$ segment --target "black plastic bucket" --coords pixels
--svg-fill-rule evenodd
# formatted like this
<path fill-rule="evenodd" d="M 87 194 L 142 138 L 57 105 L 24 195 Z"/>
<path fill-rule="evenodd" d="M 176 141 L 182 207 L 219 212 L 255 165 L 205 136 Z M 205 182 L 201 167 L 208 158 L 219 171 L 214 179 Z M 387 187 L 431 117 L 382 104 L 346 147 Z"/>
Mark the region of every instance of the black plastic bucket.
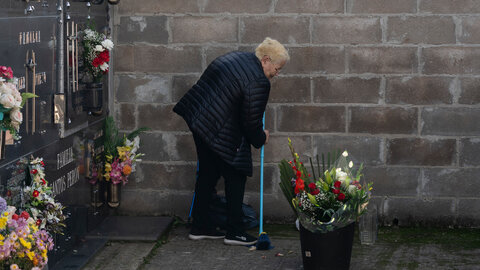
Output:
<path fill-rule="evenodd" d="M 347 226 L 328 233 L 313 233 L 305 229 L 300 223 L 300 234 L 303 265 L 305 270 L 348 270 L 350 266 L 351 255 L 354 235 L 355 223 L 352 223 Z"/>

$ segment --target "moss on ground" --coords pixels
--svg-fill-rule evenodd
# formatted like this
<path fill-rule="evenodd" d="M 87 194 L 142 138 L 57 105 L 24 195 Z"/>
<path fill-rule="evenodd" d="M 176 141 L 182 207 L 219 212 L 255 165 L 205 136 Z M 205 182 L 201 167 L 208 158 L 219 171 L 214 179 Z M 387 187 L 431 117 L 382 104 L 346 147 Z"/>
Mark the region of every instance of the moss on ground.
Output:
<path fill-rule="evenodd" d="M 380 227 L 378 233 L 378 237 L 377 241 L 387 244 L 425 245 L 426 244 L 431 244 L 440 245 L 444 248 L 451 248 L 469 250 L 476 249 L 480 249 L 480 229 L 456 228 L 458 229 L 442 228 L 414 227 Z M 294 224 L 264 224 L 264 230 L 269 236 L 291 238 L 299 237 L 299 233 Z M 253 235 L 259 234 L 257 228 L 248 231 Z M 355 242 L 358 242 L 358 234 L 357 232 Z"/>
<path fill-rule="evenodd" d="M 428 228 L 424 227 L 404 228 L 384 227 L 379 229 L 378 236 L 378 240 L 387 243 L 405 244 L 414 245 L 420 245 L 431 244 L 440 245 L 444 248 L 465 249 L 469 250 L 476 249 L 480 249 L 480 229 L 460 229 L 438 228 Z"/>

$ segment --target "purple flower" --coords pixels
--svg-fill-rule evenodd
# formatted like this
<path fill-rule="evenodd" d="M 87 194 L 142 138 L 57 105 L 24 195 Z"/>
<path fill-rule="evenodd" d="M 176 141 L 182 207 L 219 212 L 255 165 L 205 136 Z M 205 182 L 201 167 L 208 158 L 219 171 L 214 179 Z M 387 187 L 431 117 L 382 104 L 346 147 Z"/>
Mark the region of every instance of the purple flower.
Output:
<path fill-rule="evenodd" d="M 1 197 L 0 198 L 0 213 L 3 213 L 7 208 L 7 203 L 5 199 Z"/>

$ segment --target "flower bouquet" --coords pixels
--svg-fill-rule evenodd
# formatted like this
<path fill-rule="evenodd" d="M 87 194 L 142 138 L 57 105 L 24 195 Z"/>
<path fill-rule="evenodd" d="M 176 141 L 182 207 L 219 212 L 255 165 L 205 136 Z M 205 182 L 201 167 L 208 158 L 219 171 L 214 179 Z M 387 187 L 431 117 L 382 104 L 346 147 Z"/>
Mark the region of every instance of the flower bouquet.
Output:
<path fill-rule="evenodd" d="M 339 154 L 334 155 L 336 159 L 332 164 L 325 165 L 324 158 L 322 162 L 323 167 L 320 166 L 318 156 L 317 159 L 318 178 L 316 175 L 312 160 L 310 158 L 311 171 L 314 177 L 309 173 L 292 146 L 291 140 L 289 138 L 289 147 L 292 154 L 293 160 L 288 162 L 283 159 L 279 165 L 281 173 L 281 187 L 284 194 L 292 205 L 294 210 L 297 215 L 302 226 L 312 232 L 329 232 L 346 226 L 355 221 L 364 211 L 370 197 L 371 183 L 367 184 L 361 183 L 363 165 L 362 163 L 358 169 L 354 169 L 353 161 L 349 160 L 348 152 L 344 151 L 341 155 Z"/>
<path fill-rule="evenodd" d="M 356 171 L 347 151 L 332 154 L 334 163 L 330 164 L 330 154 L 328 154 L 327 167 L 322 154 L 322 168 L 317 155 L 318 178 L 311 158 L 310 163 L 312 176 L 301 161 L 299 156 L 295 151 L 289 138 L 289 146 L 293 159 L 290 163 L 283 159 L 279 165 L 281 173 L 281 189 L 291 204 L 300 222 L 300 238 L 304 270 L 315 269 L 349 269 L 354 235 L 354 221 L 364 212 L 370 197 L 371 184 L 365 184 L 361 183 L 363 163 Z"/>
<path fill-rule="evenodd" d="M 0 197 L 0 269 L 25 269 L 38 270 L 42 269 L 47 265 L 48 259 L 47 255 L 48 251 L 53 249 L 53 240 L 45 229 L 39 229 L 34 220 L 28 213 L 24 211 L 19 215 L 15 213 L 16 208 L 12 206 L 8 206 L 5 200 Z"/>
<path fill-rule="evenodd" d="M 17 140 L 21 138 L 18 134 L 19 128 L 23 120 L 23 116 L 21 109 L 25 103 L 26 99 L 36 97 L 36 95 L 29 93 L 20 93 L 17 86 L 19 81 L 13 77 L 13 72 L 10 67 L 0 66 L 0 130 L 5 131 L 9 131 L 13 138 Z"/>
<path fill-rule="evenodd" d="M 87 72 L 92 78 L 91 78 L 93 82 L 97 83 L 101 82 L 101 80 L 104 74 L 108 73 L 109 69 L 110 53 L 114 46 L 114 43 L 103 34 L 96 31 L 92 28 L 90 29 L 85 29 L 83 32 L 83 39 L 82 41 L 84 66 Z"/>
<path fill-rule="evenodd" d="M 135 169 L 136 162 L 141 161 L 139 158 L 145 154 L 139 153 L 138 152 L 140 141 L 139 134 L 149 129 L 147 128 L 140 128 L 135 130 L 127 135 L 120 136 L 114 122 L 113 117 L 110 116 L 105 119 L 104 134 L 104 155 L 105 153 L 104 177 L 106 181 L 111 181 L 112 184 L 117 184 L 122 183 L 124 186 L 128 181 L 128 177 Z"/>
<path fill-rule="evenodd" d="M 31 179 L 31 183 L 23 189 L 23 197 L 24 199 L 23 206 L 35 221 L 36 225 L 41 229 L 46 229 L 52 236 L 54 233 L 63 234 L 63 230 L 66 225 L 65 224 L 66 217 L 63 213 L 64 208 L 61 203 L 55 201 L 52 188 L 48 186 L 48 182 L 45 180 L 44 165 L 43 159 L 39 158 L 31 159 L 28 163 L 28 167 Z"/>

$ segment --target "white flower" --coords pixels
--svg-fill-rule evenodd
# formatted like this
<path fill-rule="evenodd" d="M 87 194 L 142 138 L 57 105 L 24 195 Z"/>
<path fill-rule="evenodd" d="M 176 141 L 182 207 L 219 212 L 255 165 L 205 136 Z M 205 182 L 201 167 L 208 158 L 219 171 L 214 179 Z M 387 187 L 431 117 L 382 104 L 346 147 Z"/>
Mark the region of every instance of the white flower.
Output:
<path fill-rule="evenodd" d="M 21 123 L 23 120 L 23 116 L 20 110 L 21 109 L 15 108 L 10 112 L 10 116 L 11 120 L 16 122 Z"/>
<path fill-rule="evenodd" d="M 337 179 L 342 182 L 346 181 L 348 177 L 347 173 L 343 172 L 344 171 L 340 171 L 336 173 Z"/>
<path fill-rule="evenodd" d="M 351 160 L 348 165 L 350 169 L 351 168 L 353 167 L 353 163 Z"/>
<path fill-rule="evenodd" d="M 1 84 L 0 85 L 0 94 L 11 94 L 12 90 L 11 91 L 11 87 L 8 86 L 8 83 L 3 83 Z"/>
<path fill-rule="evenodd" d="M 17 131 L 19 131 L 20 127 L 21 122 L 20 124 L 20 122 L 12 121 L 11 122 L 11 126 Z"/>
<path fill-rule="evenodd" d="M 15 215 L 16 209 L 16 207 L 12 206 L 7 206 L 7 208 L 6 212 L 7 212 L 9 217 L 11 217 L 14 213 Z"/>
<path fill-rule="evenodd" d="M 91 40 L 95 38 L 96 36 L 96 32 L 95 32 L 90 29 L 85 29 L 84 31 L 85 35 L 85 39 Z"/>
<path fill-rule="evenodd" d="M 4 108 L 11 108 L 15 106 L 16 102 L 15 97 L 11 94 L 2 94 L 0 98 L 0 104 L 3 105 Z"/>
<path fill-rule="evenodd" d="M 349 185 L 347 191 L 349 192 L 347 193 L 353 194 L 357 189 L 358 188 L 354 185 Z"/>
<path fill-rule="evenodd" d="M 139 136 L 136 136 L 133 141 L 132 144 L 132 149 L 131 151 L 132 153 L 136 153 L 139 148 L 140 139 Z"/>
<path fill-rule="evenodd" d="M 38 209 L 37 209 L 34 207 L 33 207 L 30 209 L 32 213 L 32 215 L 35 219 L 36 218 L 38 217 L 39 213 Z"/>
<path fill-rule="evenodd" d="M 103 46 L 99 45 L 96 45 L 94 49 L 94 51 L 101 52 L 103 52 L 105 50 Z"/>
<path fill-rule="evenodd" d="M 105 39 L 105 40 L 101 42 L 101 44 L 104 48 L 108 50 L 112 50 L 114 46 L 114 43 L 109 39 Z"/>
<path fill-rule="evenodd" d="M 109 67 L 109 66 L 106 62 L 104 63 L 103 64 L 99 66 L 102 71 L 107 71 Z"/>
<path fill-rule="evenodd" d="M 346 151 L 345 150 L 342 154 L 342 156 L 347 157 L 348 156 L 348 152 Z"/>

